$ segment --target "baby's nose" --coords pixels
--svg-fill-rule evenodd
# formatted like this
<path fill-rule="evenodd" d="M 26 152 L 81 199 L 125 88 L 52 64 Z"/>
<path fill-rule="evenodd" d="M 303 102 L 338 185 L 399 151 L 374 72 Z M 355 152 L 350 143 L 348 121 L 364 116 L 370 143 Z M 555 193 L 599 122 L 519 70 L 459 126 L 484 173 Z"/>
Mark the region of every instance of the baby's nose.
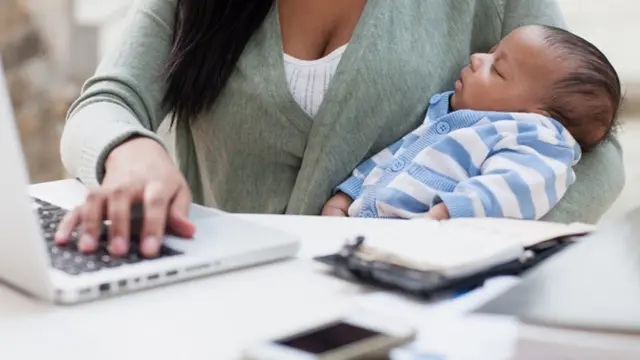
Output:
<path fill-rule="evenodd" d="M 486 60 L 487 56 L 490 56 L 490 54 L 479 53 L 471 54 L 470 61 L 471 68 L 474 72 L 478 70 L 482 67 Z"/>

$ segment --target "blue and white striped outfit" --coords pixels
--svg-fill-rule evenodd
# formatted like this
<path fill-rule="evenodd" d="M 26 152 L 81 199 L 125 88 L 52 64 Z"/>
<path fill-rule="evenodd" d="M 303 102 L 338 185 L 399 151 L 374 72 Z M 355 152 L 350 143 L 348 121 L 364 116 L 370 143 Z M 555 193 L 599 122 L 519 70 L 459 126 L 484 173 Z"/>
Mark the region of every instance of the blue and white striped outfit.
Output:
<path fill-rule="evenodd" d="M 490 112 L 467 110 L 449 111 L 449 102 L 452 91 L 432 96 L 425 121 L 421 126 L 394 144 L 359 165 L 350 178 L 336 188 L 355 200 L 349 210 L 349 215 L 354 217 L 411 218 L 424 215 L 431 207 L 442 202 L 446 205 L 451 217 L 502 217 L 526 219 L 538 219 L 545 215 L 564 195 L 575 179 L 573 167 L 581 158 L 581 149 L 569 132 L 557 121 L 537 114 Z"/>

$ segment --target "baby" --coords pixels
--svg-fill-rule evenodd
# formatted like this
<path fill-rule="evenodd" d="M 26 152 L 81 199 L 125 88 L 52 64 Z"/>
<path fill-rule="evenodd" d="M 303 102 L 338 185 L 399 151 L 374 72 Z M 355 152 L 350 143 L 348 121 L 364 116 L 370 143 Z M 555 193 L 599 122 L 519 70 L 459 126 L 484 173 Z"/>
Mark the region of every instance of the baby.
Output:
<path fill-rule="evenodd" d="M 504 217 L 526 219 L 540 219 L 561 199 L 575 179 L 574 167 L 583 153 L 603 141 L 613 128 L 621 99 L 621 87 L 617 73 L 605 56 L 593 45 L 579 37 L 561 29 L 537 25 L 517 28 L 488 53 L 472 55 L 469 66 L 462 69 L 454 91 L 433 95 L 423 124 L 394 144 L 358 166 L 347 180 L 336 188 L 336 193 L 323 208 L 323 215 L 388 218 L 412 218 L 425 216 L 438 220 L 461 217 Z"/>

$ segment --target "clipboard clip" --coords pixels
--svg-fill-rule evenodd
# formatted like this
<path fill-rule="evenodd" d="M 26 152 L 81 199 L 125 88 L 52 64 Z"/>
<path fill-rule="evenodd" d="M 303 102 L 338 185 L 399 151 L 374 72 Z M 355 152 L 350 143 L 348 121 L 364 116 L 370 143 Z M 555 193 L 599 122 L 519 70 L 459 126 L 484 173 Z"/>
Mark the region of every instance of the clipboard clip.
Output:
<path fill-rule="evenodd" d="M 344 257 L 348 259 L 349 259 L 353 258 L 355 254 L 358 250 L 363 245 L 366 240 L 366 236 L 360 235 L 356 237 L 352 243 L 345 244 L 341 250 L 339 254 Z"/>

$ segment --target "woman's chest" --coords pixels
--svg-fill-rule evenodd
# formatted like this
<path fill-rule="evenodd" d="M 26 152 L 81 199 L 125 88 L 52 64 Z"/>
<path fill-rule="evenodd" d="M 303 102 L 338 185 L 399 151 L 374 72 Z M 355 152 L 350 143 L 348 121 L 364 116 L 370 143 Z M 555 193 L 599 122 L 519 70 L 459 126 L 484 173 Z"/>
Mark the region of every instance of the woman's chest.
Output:
<path fill-rule="evenodd" d="M 367 0 L 278 0 L 276 8 L 282 40 L 282 47 L 285 53 L 302 60 L 315 60 L 325 56 L 346 43 L 349 42 L 367 4 Z"/>
<path fill-rule="evenodd" d="M 282 36 L 277 14 L 271 14 L 248 45 L 229 82 L 213 109 L 213 131 L 243 132 L 242 139 L 234 140 L 233 145 L 242 148 L 261 145 L 258 153 L 265 153 L 273 147 L 289 146 L 285 149 L 272 149 L 300 158 L 322 144 L 341 146 L 342 143 L 353 143 L 354 136 L 358 140 L 356 145 L 344 151 L 353 151 L 360 158 L 378 151 L 417 127 L 424 117 L 431 95 L 451 89 L 459 71 L 467 62 L 472 51 L 490 47 L 500 32 L 498 22 L 484 22 L 482 33 L 472 34 L 478 29 L 475 0 L 450 1 L 442 0 L 419 1 L 409 0 L 391 2 L 376 0 L 369 0 L 353 31 L 349 44 L 328 84 L 323 101 L 315 117 L 308 116 L 294 98 L 285 71 Z M 282 141 L 277 134 L 297 138 Z M 265 134 L 271 134 L 271 140 L 265 143 Z"/>

